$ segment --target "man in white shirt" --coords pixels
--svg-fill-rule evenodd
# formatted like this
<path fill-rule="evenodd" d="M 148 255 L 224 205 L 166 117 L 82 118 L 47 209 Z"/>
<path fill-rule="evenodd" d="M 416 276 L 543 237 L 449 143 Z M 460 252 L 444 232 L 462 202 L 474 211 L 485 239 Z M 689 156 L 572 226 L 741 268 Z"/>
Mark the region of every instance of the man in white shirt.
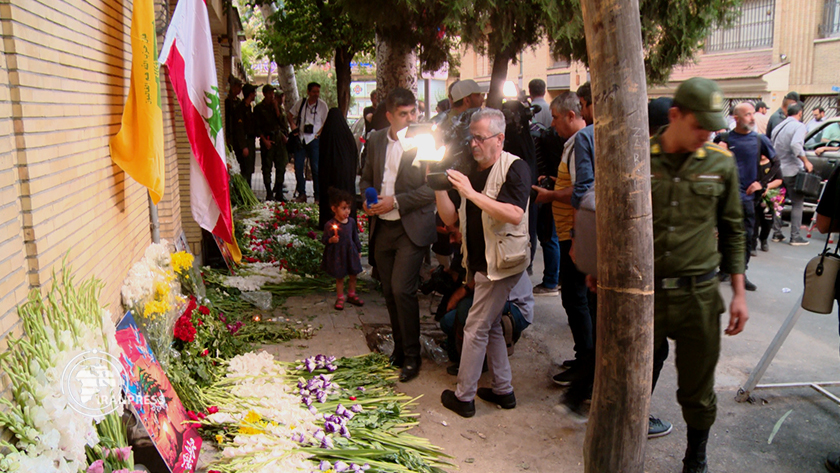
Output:
<path fill-rule="evenodd" d="M 387 95 L 385 102 L 389 127 L 371 133 L 367 142 L 368 154 L 358 186 L 364 194 L 369 187 L 377 192 L 377 203 L 364 203 L 364 209 L 370 217 L 370 261 L 378 273 L 391 323 L 395 347 L 391 359 L 392 365 L 402 368 L 399 378 L 401 382 L 408 382 L 420 373 L 420 324 L 417 294 L 420 268 L 429 246 L 437 239 L 434 208 L 434 191 L 425 184 L 425 170 L 423 166 L 412 166 L 417 150 L 404 151 L 403 144 L 396 134 L 416 120 L 416 103 L 414 95 L 405 88 L 395 88 Z"/>
<path fill-rule="evenodd" d="M 319 98 L 321 86 L 317 82 L 312 82 L 307 85 L 308 97 L 300 99 L 289 112 L 289 121 L 293 131 L 299 128 L 302 147 L 295 152 L 294 158 L 296 181 L 297 202 L 306 202 L 305 173 L 305 164 L 307 157 L 309 160 L 313 179 L 314 197 L 315 202 L 319 201 L 318 167 L 319 157 L 319 139 L 321 131 L 328 113 L 328 104 Z"/>

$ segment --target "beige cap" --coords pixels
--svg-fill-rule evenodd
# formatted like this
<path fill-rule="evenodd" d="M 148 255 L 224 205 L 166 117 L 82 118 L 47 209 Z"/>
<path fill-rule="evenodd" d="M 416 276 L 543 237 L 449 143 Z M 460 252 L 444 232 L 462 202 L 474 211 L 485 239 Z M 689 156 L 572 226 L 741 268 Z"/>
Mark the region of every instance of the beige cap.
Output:
<path fill-rule="evenodd" d="M 465 79 L 454 84 L 451 91 L 452 99 L 456 102 L 466 97 L 475 93 L 483 93 L 483 91 L 479 85 L 472 79 Z"/>

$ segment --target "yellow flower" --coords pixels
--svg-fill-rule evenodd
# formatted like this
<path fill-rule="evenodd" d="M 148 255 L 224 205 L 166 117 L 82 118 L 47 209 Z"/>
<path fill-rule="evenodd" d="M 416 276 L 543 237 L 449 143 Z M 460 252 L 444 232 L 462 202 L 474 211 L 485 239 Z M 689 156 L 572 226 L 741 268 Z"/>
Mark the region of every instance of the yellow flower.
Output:
<path fill-rule="evenodd" d="M 259 414 L 252 410 L 250 410 L 246 415 L 244 419 L 244 422 L 252 423 L 256 423 L 257 421 L 261 420 L 261 416 Z"/>
<path fill-rule="evenodd" d="M 154 283 L 154 299 L 161 301 L 168 300 L 171 290 L 170 286 L 162 281 L 156 280 Z"/>
<path fill-rule="evenodd" d="M 149 319 L 154 319 L 156 315 L 162 315 L 169 311 L 169 304 L 164 301 L 153 300 L 148 302 L 144 306 L 143 315 Z"/>
<path fill-rule="evenodd" d="M 224 438 L 224 436 L 220 434 L 217 434 L 215 437 L 217 443 L 220 444 L 223 442 Z"/>
<path fill-rule="evenodd" d="M 171 255 L 171 264 L 173 269 L 176 273 L 183 274 L 191 268 L 193 264 L 194 259 L 193 255 L 184 251 L 180 252 L 176 252 Z"/>

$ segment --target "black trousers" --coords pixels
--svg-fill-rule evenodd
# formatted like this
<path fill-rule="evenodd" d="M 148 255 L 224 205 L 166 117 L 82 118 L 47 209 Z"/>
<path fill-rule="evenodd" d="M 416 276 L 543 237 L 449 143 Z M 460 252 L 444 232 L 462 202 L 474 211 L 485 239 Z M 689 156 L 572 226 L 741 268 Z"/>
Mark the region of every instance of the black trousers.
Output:
<path fill-rule="evenodd" d="M 374 237 L 375 241 L 374 249 L 376 265 L 382 286 L 392 328 L 395 346 L 394 353 L 399 354 L 401 350 L 405 357 L 420 357 L 420 331 L 419 308 L 417 294 L 420 279 L 419 275 L 421 266 L 428 247 L 417 247 L 407 235 L 401 222 L 377 219 Z"/>

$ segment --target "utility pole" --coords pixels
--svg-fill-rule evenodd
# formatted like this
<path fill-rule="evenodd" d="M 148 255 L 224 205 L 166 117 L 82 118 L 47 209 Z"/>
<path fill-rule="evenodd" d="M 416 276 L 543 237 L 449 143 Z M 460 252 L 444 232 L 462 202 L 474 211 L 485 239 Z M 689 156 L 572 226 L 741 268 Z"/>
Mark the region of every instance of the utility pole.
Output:
<path fill-rule="evenodd" d="M 638 0 L 581 0 L 595 112 L 595 171 L 597 214 L 598 281 L 597 360 L 593 398 L 584 448 L 585 471 L 591 473 L 643 473 L 652 377 L 653 327 L 653 245 L 646 84 Z"/>

